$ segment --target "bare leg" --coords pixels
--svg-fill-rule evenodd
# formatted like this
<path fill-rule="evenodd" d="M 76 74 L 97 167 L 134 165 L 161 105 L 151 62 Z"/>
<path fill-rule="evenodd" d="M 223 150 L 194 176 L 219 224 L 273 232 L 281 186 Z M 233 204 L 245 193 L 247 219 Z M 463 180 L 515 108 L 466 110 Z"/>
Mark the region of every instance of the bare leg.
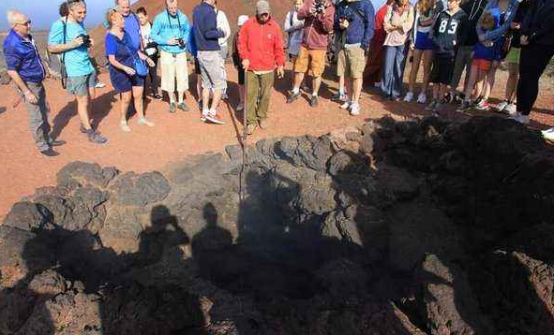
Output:
<path fill-rule="evenodd" d="M 424 68 L 422 87 L 421 92 L 426 92 L 428 88 L 433 58 L 435 53 L 431 50 L 427 50 L 423 52 L 422 60 L 423 58 L 423 70 Z"/>
<path fill-rule="evenodd" d="M 83 96 L 76 96 L 77 106 L 77 111 L 82 124 L 85 129 L 89 130 L 92 128 L 91 125 L 88 110 L 89 112 L 89 97 L 90 96 L 87 95 Z"/>
<path fill-rule="evenodd" d="M 516 93 L 517 85 L 519 77 L 519 65 L 516 63 L 508 63 L 508 67 L 509 75 L 506 85 L 507 85 L 506 90 L 506 100 L 511 103 L 513 103 L 516 99 Z"/>
<path fill-rule="evenodd" d="M 144 112 L 144 108 L 143 97 L 144 87 L 140 86 L 141 87 L 134 87 L 132 88 L 132 92 L 133 96 L 135 109 L 140 119 L 145 117 Z"/>
<path fill-rule="evenodd" d="M 176 99 L 175 94 L 174 92 L 168 92 L 168 96 L 171 104 L 175 104 L 176 103 Z"/>
<path fill-rule="evenodd" d="M 178 100 L 179 104 L 184 102 L 184 97 L 185 93 L 184 91 L 182 92 L 178 92 Z"/>
<path fill-rule="evenodd" d="M 125 92 L 121 93 L 120 98 L 120 108 L 121 106 L 120 115 L 120 120 L 123 124 L 127 122 L 127 112 L 129 108 L 132 96 L 132 92 L 130 90 L 129 92 Z"/>
<path fill-rule="evenodd" d="M 217 109 L 221 100 L 222 96 L 222 90 L 220 89 L 215 89 L 213 94 L 213 98 L 211 107 L 210 111 L 211 111 L 215 112 Z M 206 99 L 205 103 L 207 106 L 208 101 Z"/>
<path fill-rule="evenodd" d="M 319 92 L 320 87 L 322 82 L 322 77 L 320 76 L 318 77 L 314 77 L 313 80 L 313 94 L 317 96 Z"/>
<path fill-rule="evenodd" d="M 294 92 L 298 92 L 302 83 L 304 79 L 305 74 L 301 72 L 295 72 L 294 77 L 294 81 L 293 90 Z"/>
<path fill-rule="evenodd" d="M 203 88 L 202 91 L 203 110 L 207 112 L 209 109 L 208 102 L 209 104 L 210 93 L 210 89 L 208 88 Z"/>
<path fill-rule="evenodd" d="M 487 75 L 487 79 L 484 92 L 483 95 L 483 100 L 488 100 L 495 83 L 495 77 L 497 69 L 499 65 L 499 61 L 494 61 L 493 63 L 492 61 L 492 66 Z"/>
<path fill-rule="evenodd" d="M 357 79 L 353 79 L 353 86 L 352 91 L 348 91 L 351 92 L 352 92 L 352 101 L 356 103 L 358 103 L 360 98 L 363 84 L 363 78 L 355 78 Z"/>
<path fill-rule="evenodd" d="M 410 92 L 414 93 L 415 89 L 415 84 L 420 65 L 421 59 L 422 59 L 423 51 L 415 49 L 414 51 L 413 49 L 413 59 L 412 66 L 409 79 L 409 92 Z"/>
<path fill-rule="evenodd" d="M 339 77 L 339 90 L 340 92 L 344 92 L 346 94 L 347 92 L 351 92 L 350 90 L 346 89 L 345 82 L 345 77 L 344 75 Z"/>
<path fill-rule="evenodd" d="M 466 87 L 465 94 L 465 100 L 470 100 L 476 83 L 478 79 L 479 70 L 477 66 L 472 65 L 471 68 L 470 73 L 469 80 Z"/>

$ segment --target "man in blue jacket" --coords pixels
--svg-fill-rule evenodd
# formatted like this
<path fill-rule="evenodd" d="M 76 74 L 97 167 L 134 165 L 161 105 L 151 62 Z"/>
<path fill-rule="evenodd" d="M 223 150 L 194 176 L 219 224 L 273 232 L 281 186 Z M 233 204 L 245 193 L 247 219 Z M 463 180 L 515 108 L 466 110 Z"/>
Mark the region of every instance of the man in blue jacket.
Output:
<path fill-rule="evenodd" d="M 162 76 L 161 81 L 162 90 L 167 92 L 170 100 L 169 113 L 175 113 L 178 108 L 183 111 L 188 111 L 189 109 L 184 102 L 185 91 L 189 90 L 188 71 L 188 65 L 187 61 L 186 48 L 190 37 L 191 29 L 188 19 L 178 8 L 178 0 L 166 0 L 166 10 L 157 15 L 152 26 L 151 35 L 152 40 L 160 46 L 160 60 Z M 175 89 L 177 89 L 178 95 L 178 104 L 175 98 Z M 175 79 L 177 82 L 177 87 L 175 87 Z"/>
<path fill-rule="evenodd" d="M 34 40 L 30 34 L 31 28 L 31 22 L 23 13 L 16 11 L 8 11 L 8 21 L 12 28 L 3 45 L 6 64 L 8 73 L 20 91 L 25 102 L 30 118 L 30 126 L 33 137 L 40 152 L 44 155 L 50 157 L 60 155 L 51 147 L 62 145 L 66 142 L 61 141 L 57 141 L 50 138 L 50 127 L 47 116 L 48 110 L 46 102 L 46 94 L 43 85 L 43 81 L 45 77 L 45 70 Z"/>
<path fill-rule="evenodd" d="M 339 77 L 344 75 L 347 89 L 347 92 L 351 93 L 346 102 L 340 108 L 349 110 L 351 115 L 358 115 L 360 112 L 359 100 L 363 84 L 363 74 L 366 63 L 366 54 L 374 34 L 374 8 L 370 1 L 366 0 L 344 0 L 337 5 L 335 13 L 334 31 L 340 38 L 337 68 L 337 74 Z"/>
<path fill-rule="evenodd" d="M 202 78 L 202 97 L 203 105 L 201 117 L 203 121 L 208 121 L 221 125 L 225 123 L 217 115 L 217 109 L 221 99 L 222 94 L 222 90 L 226 88 L 224 62 L 220 50 L 218 39 L 225 36 L 224 32 L 217 28 L 217 15 L 214 8 L 215 0 L 203 0 L 193 11 L 194 35 L 197 52 L 197 57 L 200 67 Z M 210 89 L 214 92 L 211 106 L 209 105 Z"/>

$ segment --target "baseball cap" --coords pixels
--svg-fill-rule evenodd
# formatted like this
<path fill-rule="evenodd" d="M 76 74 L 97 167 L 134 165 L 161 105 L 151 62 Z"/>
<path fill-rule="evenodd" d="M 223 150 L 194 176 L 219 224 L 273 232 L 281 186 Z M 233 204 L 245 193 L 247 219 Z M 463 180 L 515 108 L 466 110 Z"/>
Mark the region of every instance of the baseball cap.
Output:
<path fill-rule="evenodd" d="M 270 14 L 270 6 L 268 2 L 264 0 L 261 0 L 257 2 L 256 8 L 256 12 L 258 15 L 263 14 Z"/>
<path fill-rule="evenodd" d="M 241 15 L 238 17 L 238 21 L 237 25 L 240 26 L 244 25 L 248 20 L 250 18 L 246 15 Z"/>

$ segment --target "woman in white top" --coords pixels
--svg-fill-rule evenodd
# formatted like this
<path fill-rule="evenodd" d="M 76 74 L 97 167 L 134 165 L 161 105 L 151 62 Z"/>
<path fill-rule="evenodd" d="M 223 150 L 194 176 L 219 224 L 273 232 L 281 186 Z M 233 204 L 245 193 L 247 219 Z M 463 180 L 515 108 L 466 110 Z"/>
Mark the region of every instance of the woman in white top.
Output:
<path fill-rule="evenodd" d="M 430 36 L 429 36 L 435 17 L 439 14 L 442 9 L 442 2 L 433 0 L 419 0 L 416 6 L 416 13 L 411 46 L 413 53 L 413 58 L 409 81 L 409 89 L 403 101 L 410 102 L 414 99 L 415 84 L 421 63 L 423 60 L 423 78 L 421 90 L 417 100 L 418 103 L 425 104 L 427 100 L 426 92 L 428 87 L 434 51 L 434 46 Z"/>
<path fill-rule="evenodd" d="M 297 12 L 303 5 L 303 0 L 291 0 L 295 6 L 295 10 L 287 12 L 286 19 L 284 25 L 284 30 L 288 35 L 288 44 L 287 46 L 289 58 L 294 62 L 294 61 L 298 55 L 302 41 L 303 36 L 304 20 L 299 20 L 297 16 Z"/>
<path fill-rule="evenodd" d="M 149 57 L 155 62 L 155 66 L 149 68 L 149 73 L 147 79 L 150 83 L 150 88 L 152 93 L 152 97 L 156 99 L 162 99 L 163 97 L 158 93 L 159 81 L 157 74 L 158 55 L 158 51 L 157 47 L 151 38 L 151 31 L 152 25 L 149 21 L 149 18 L 146 10 L 143 6 L 137 9 L 136 14 L 140 24 L 140 31 L 142 40 L 142 44 L 145 48 L 144 51 L 148 57 Z M 144 88 L 148 87 L 146 84 Z"/>
<path fill-rule="evenodd" d="M 229 22 L 225 13 L 221 10 L 217 8 L 217 1 L 213 4 L 216 8 L 217 20 L 217 28 L 224 32 L 225 35 L 221 38 L 218 39 L 218 43 L 220 47 L 222 59 L 223 60 L 222 65 L 222 70 L 224 74 L 225 81 L 227 78 L 225 66 L 225 61 L 228 57 L 228 52 L 229 50 L 228 45 L 228 41 L 231 35 L 231 30 Z M 226 94 L 227 89 L 226 87 L 221 91 L 223 91 L 222 95 L 222 99 L 228 99 L 227 92 Z"/>

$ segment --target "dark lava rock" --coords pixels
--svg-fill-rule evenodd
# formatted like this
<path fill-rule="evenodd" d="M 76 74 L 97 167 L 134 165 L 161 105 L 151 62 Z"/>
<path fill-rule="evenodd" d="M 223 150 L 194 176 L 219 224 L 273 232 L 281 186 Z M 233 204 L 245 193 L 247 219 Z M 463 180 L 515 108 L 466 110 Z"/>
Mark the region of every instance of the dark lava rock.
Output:
<path fill-rule="evenodd" d="M 69 164 L 63 168 L 58 172 L 57 179 L 59 185 L 68 185 L 73 183 L 77 183 L 84 186 L 91 184 L 90 185 L 102 188 L 107 187 L 110 182 L 118 173 L 117 169 L 112 167 L 103 169 L 97 164 L 94 164 L 77 161 Z"/>
<path fill-rule="evenodd" d="M 171 187 L 169 184 L 167 179 L 159 172 L 151 172 L 138 175 L 132 172 L 129 172 L 119 177 L 114 183 L 113 188 L 117 196 L 118 203 L 123 205 L 140 206 L 144 206 L 153 203 L 163 201 L 171 191 Z"/>
<path fill-rule="evenodd" d="M 29 202 L 19 202 L 14 205 L 6 217 L 4 221 L 3 225 L 27 231 L 34 231 L 45 228 L 48 224 L 50 222 L 51 216 L 47 209 L 40 205 Z"/>
<path fill-rule="evenodd" d="M 315 170 L 322 171 L 326 169 L 328 159 L 332 156 L 331 142 L 329 138 L 327 137 L 316 138 L 311 136 L 307 136 L 303 137 L 297 138 L 286 137 L 282 139 L 278 145 L 277 153 L 297 167 L 307 167 Z"/>

